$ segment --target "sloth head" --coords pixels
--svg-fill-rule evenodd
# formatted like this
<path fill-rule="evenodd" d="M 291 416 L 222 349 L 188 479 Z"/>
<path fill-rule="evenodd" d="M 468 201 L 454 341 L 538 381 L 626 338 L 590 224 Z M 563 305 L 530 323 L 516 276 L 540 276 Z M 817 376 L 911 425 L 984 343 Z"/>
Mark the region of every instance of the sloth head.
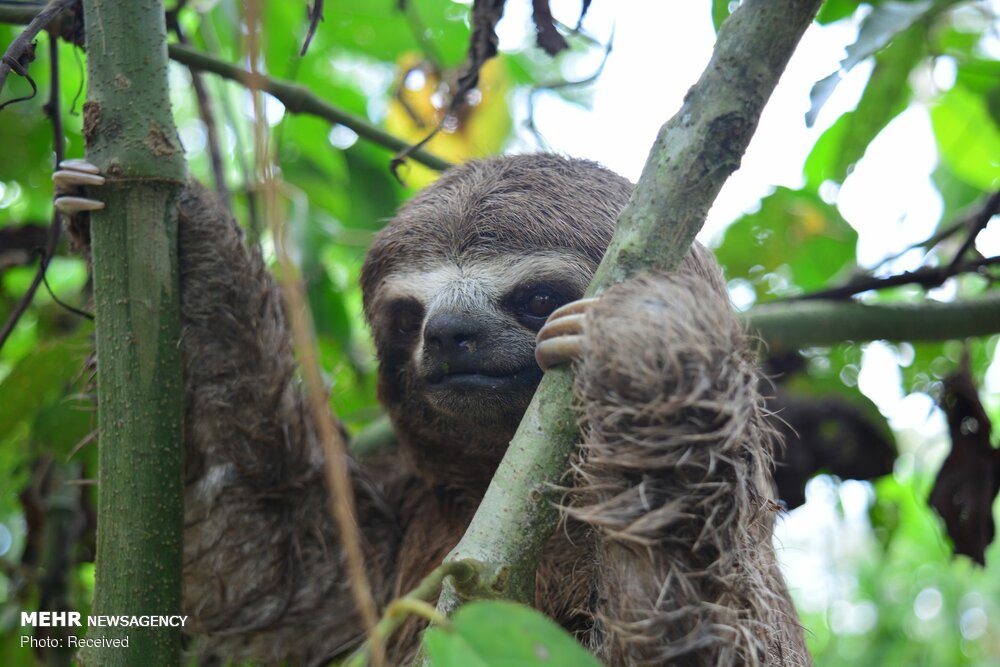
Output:
<path fill-rule="evenodd" d="M 534 361 L 535 334 L 556 307 L 582 296 L 611 238 L 614 221 L 632 191 L 627 180 L 593 163 L 547 155 L 500 157 L 471 163 L 451 170 L 408 202 L 377 236 L 364 263 L 361 280 L 365 312 L 373 332 L 379 359 L 379 394 L 392 416 L 403 453 L 423 476 L 436 484 L 477 488 L 489 482 L 543 374 Z"/>

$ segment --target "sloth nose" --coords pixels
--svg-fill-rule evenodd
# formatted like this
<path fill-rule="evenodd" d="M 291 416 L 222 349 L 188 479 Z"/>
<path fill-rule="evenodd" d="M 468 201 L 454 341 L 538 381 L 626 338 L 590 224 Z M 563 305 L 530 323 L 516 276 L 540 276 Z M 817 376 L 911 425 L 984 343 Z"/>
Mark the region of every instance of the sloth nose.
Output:
<path fill-rule="evenodd" d="M 426 348 L 435 364 L 447 364 L 447 373 L 476 372 L 481 364 L 480 344 L 484 334 L 484 327 L 477 319 L 460 313 L 441 313 L 431 317 L 425 325 L 424 334 Z"/>

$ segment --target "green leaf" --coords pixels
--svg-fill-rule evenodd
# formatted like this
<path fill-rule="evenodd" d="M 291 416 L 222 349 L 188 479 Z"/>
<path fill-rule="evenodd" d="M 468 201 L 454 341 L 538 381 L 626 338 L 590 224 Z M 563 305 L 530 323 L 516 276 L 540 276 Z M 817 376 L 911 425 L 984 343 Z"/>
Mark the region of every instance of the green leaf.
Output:
<path fill-rule="evenodd" d="M 343 344 L 348 344 L 352 337 L 352 323 L 344 302 L 344 295 L 331 282 L 328 275 L 317 264 L 305 275 L 309 305 L 312 312 L 317 333 L 321 335 L 327 335 Z"/>
<path fill-rule="evenodd" d="M 995 188 L 1000 176 L 1000 130 L 990 117 L 985 100 L 971 92 L 963 86 L 956 85 L 931 109 L 931 119 L 942 160 L 957 177 L 976 187 L 986 190 Z"/>
<path fill-rule="evenodd" d="M 859 4 L 858 0 L 825 0 L 817 15 L 816 20 L 819 24 L 824 25 L 837 21 L 852 15 L 857 8 Z"/>
<path fill-rule="evenodd" d="M 943 210 L 940 224 L 947 224 L 954 220 L 967 207 L 980 200 L 983 195 L 982 189 L 974 187 L 955 175 L 946 164 L 939 162 L 930 176 L 943 201 Z"/>
<path fill-rule="evenodd" d="M 872 139 L 897 115 L 905 108 L 910 96 L 908 81 L 909 74 L 925 55 L 926 33 L 924 26 L 917 26 L 902 35 L 888 48 L 876 57 L 876 65 L 856 109 L 841 116 L 818 140 L 806 161 L 804 171 L 810 187 L 816 189 L 825 180 L 843 182 L 853 165 L 861 158 Z M 826 88 L 817 93 L 820 83 L 813 90 L 813 94 L 827 94 L 832 91 Z"/>
<path fill-rule="evenodd" d="M 827 76 L 816 84 L 810 93 L 812 104 L 806 116 L 807 125 L 812 125 L 820 110 L 842 78 L 843 74 L 887 45 L 893 38 L 902 33 L 931 10 L 934 5 L 933 0 L 920 0 L 916 2 L 884 2 L 875 7 L 861 24 L 857 40 L 846 49 L 847 55 L 841 62 L 839 71 Z"/>
<path fill-rule="evenodd" d="M 41 451 L 54 454 L 64 459 L 96 428 L 96 414 L 93 410 L 94 405 L 87 401 L 74 401 L 67 399 L 62 399 L 42 409 L 38 414 L 34 424 L 32 438 Z"/>
<path fill-rule="evenodd" d="M 57 395 L 61 395 L 65 384 L 81 373 L 86 348 L 70 338 L 42 344 L 31 354 L 19 362 L 0 385 L 0 441 L 18 424 L 33 419 Z"/>
<path fill-rule="evenodd" d="M 729 278 L 747 278 L 754 287 L 758 301 L 818 289 L 827 284 L 836 275 L 854 266 L 857 234 L 843 219 L 836 209 L 811 192 L 780 188 L 763 200 L 759 211 L 743 216 L 728 228 L 716 255 L 725 268 Z"/>
<path fill-rule="evenodd" d="M 730 9 L 730 0 L 712 0 L 712 5 L 711 9 L 714 28 L 717 34 L 723 22 L 727 19 L 731 12 Z"/>
<path fill-rule="evenodd" d="M 509 602 L 485 601 L 466 604 L 454 616 L 451 629 L 433 627 L 426 631 L 423 642 L 432 667 L 599 667 L 600 663 L 583 648 L 574 638 L 548 618 L 536 610 Z"/>
<path fill-rule="evenodd" d="M 843 69 L 847 71 L 885 46 L 896 36 L 904 31 L 928 13 L 934 6 L 933 0 L 919 0 L 912 2 L 903 2 L 887 1 L 877 5 L 861 24 L 857 40 L 846 49 L 847 55 L 841 64 Z"/>
<path fill-rule="evenodd" d="M 1000 61 L 992 60 L 972 59 L 959 64 L 956 75 L 956 82 L 971 92 L 982 95 L 988 95 L 1000 86 Z"/>

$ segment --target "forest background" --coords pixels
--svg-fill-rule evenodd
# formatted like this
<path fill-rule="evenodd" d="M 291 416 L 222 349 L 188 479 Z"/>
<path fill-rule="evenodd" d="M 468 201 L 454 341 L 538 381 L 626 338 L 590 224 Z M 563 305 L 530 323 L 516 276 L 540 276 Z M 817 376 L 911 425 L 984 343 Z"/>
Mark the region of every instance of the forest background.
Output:
<path fill-rule="evenodd" d="M 828 0 L 786 71 L 740 169 L 723 191 L 701 236 L 724 264 L 733 301 L 742 311 L 835 287 L 865 303 L 955 303 L 993 288 L 1000 233 L 995 219 L 1000 181 L 1000 47 L 996 2 L 864 2 Z M 817 663 L 992 665 L 1000 654 L 1000 587 L 992 538 L 1000 467 L 988 429 L 1000 414 L 1000 371 L 996 336 L 937 342 L 908 342 L 848 342 L 771 356 L 769 368 L 781 393 L 811 412 L 819 427 L 801 440 L 813 455 L 799 471 L 805 496 L 780 522 L 776 542 Z M 324 370 L 335 389 L 332 407 L 354 434 L 378 422 L 372 348 L 361 317 L 357 275 L 368 241 L 409 194 L 437 173 L 412 161 L 400 170 L 404 186 L 386 168 L 394 152 L 366 137 L 358 118 L 413 143 L 440 122 L 454 76 L 467 60 L 470 4 L 440 0 L 403 3 L 350 0 L 329 4 L 304 55 L 300 55 L 310 24 L 304 4 L 266 3 L 260 72 L 299 85 L 351 115 L 340 122 L 286 109 L 294 101 L 263 97 L 269 135 L 266 148 L 254 141 L 252 98 L 241 83 L 171 65 L 172 103 L 192 173 L 224 192 L 253 239 L 273 258 L 275 241 L 262 218 L 256 152 L 268 150 L 280 170 L 288 246 L 305 282 Z M 486 65 L 477 90 L 424 148 L 450 163 L 510 151 L 552 150 L 597 160 L 635 180 L 658 126 L 671 115 L 709 58 L 716 25 L 729 11 L 728 3 L 593 3 L 581 20 L 580 2 L 550 3 L 568 48 L 552 58 L 537 46 L 529 3 L 510 2 L 499 28 L 500 56 Z M 37 658 L 17 646 L 18 612 L 56 598 L 85 611 L 93 589 L 93 487 L 57 481 L 92 479 L 96 461 L 86 365 L 94 327 L 59 301 L 85 312 L 90 306 L 87 264 L 63 242 L 49 263 L 44 284 L 0 348 L 0 663 L 34 665 Z M 0 110 L 0 320 L 7 321 L 34 281 L 51 214 L 52 129 L 42 110 L 52 79 L 44 34 L 30 71 L 38 96 Z M 173 34 L 225 63 L 246 63 L 240 4 L 222 0 L 170 5 Z M 81 157 L 82 54 L 63 41 L 57 47 L 66 156 Z M 950 533 L 927 499 L 939 478 L 970 494 L 964 523 Z M 982 410 L 975 427 L 952 407 L 971 389 Z M 32 94 L 28 80 L 11 75 L 0 102 Z M 7 47 L 22 30 L 19 25 L 0 25 L 0 46 Z M 0 2 L 0 18 L 29 5 Z M 858 447 L 831 453 L 828 446 L 847 442 Z M 198 88 L 213 102 L 207 117 Z"/>

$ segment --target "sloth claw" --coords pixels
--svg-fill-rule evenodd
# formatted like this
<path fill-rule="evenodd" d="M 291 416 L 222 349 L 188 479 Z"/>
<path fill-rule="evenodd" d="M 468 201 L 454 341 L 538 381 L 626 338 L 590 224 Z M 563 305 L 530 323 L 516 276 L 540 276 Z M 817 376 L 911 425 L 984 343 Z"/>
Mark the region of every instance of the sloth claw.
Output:
<path fill-rule="evenodd" d="M 61 169 L 53 173 L 52 177 L 57 187 L 66 187 L 90 185 L 93 186 L 99 186 L 104 185 L 105 181 L 104 177 L 97 174 L 81 171 Z"/>
<path fill-rule="evenodd" d="M 538 364 L 544 371 L 558 364 L 570 362 L 579 357 L 585 328 L 585 313 L 588 307 L 596 301 L 593 297 L 568 303 L 554 311 L 549 317 L 546 323 L 537 334 L 535 356 Z"/>
<path fill-rule="evenodd" d="M 65 159 L 60 162 L 59 167 L 66 170 L 72 170 L 92 174 L 100 174 L 100 169 L 85 159 Z"/>
<path fill-rule="evenodd" d="M 55 207 L 61 212 L 68 215 L 86 211 L 100 210 L 105 208 L 105 204 L 100 201 L 82 197 L 72 196 L 59 196 L 53 202 Z"/>
<path fill-rule="evenodd" d="M 99 169 L 94 165 L 84 160 L 75 159 L 61 161 L 58 169 L 53 175 L 53 180 L 55 184 L 56 194 L 54 205 L 60 212 L 70 215 L 86 211 L 102 210 L 105 206 L 101 201 L 80 196 L 80 187 L 85 186 L 100 186 L 105 184 L 105 178 L 99 174 Z"/>

